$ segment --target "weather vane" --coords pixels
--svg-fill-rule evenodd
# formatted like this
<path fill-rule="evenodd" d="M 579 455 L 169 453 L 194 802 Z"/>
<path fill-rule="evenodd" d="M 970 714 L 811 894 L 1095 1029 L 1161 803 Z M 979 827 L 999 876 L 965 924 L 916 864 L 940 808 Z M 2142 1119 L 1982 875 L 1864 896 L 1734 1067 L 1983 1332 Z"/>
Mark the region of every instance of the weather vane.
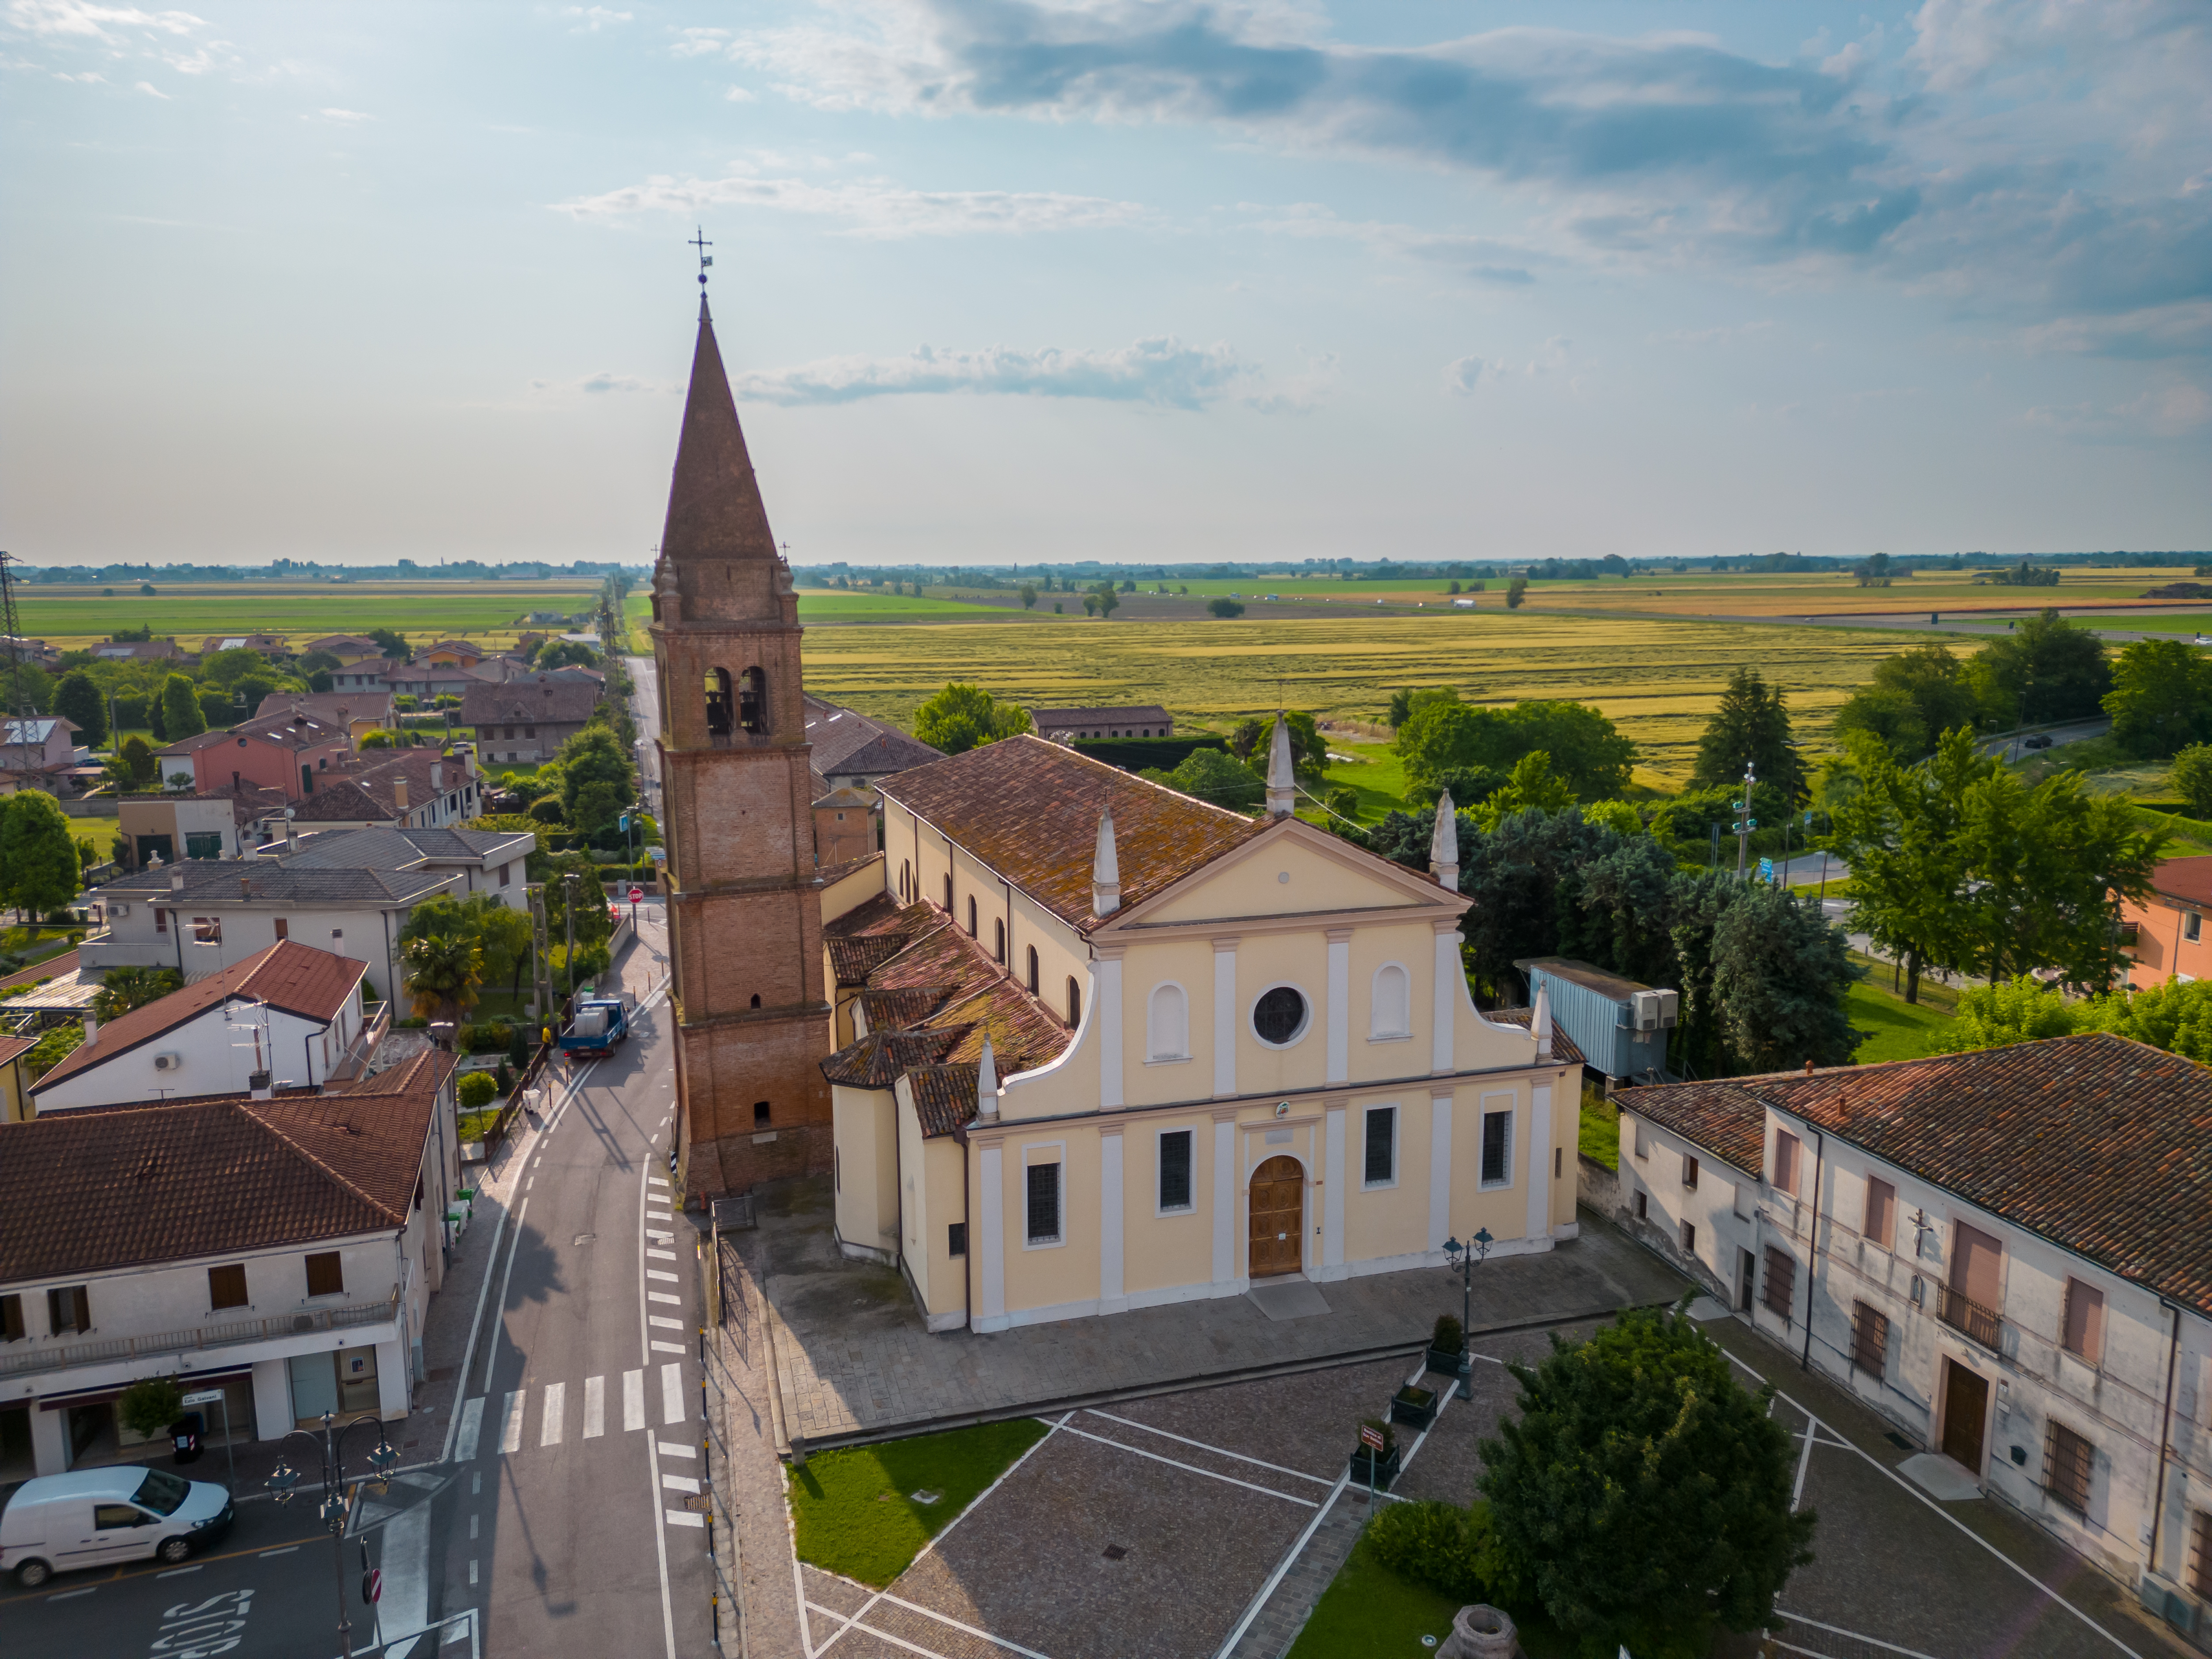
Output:
<path fill-rule="evenodd" d="M 707 270 L 713 265 L 713 258 L 705 251 L 713 246 L 712 241 L 703 238 L 703 226 L 695 228 L 695 238 L 687 240 L 697 249 L 701 268 L 698 281 L 703 288 L 708 283 Z"/>

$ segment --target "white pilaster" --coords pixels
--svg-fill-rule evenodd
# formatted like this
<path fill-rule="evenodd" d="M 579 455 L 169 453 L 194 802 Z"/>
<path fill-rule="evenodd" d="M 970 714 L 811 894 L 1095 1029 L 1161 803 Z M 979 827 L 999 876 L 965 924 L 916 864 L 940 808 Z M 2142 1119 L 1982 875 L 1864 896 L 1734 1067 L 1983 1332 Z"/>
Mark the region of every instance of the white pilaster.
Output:
<path fill-rule="evenodd" d="M 1227 1287 L 1235 1279 L 1234 1231 L 1237 1216 L 1236 1190 L 1237 1174 L 1235 1154 L 1233 1119 L 1224 1118 L 1215 1121 L 1212 1152 L 1212 1284 L 1217 1287 Z"/>
<path fill-rule="evenodd" d="M 1431 1097 L 1429 1211 L 1427 1247 L 1431 1251 L 1437 1251 L 1451 1235 L 1450 1212 L 1454 1097 L 1448 1093 Z"/>
<path fill-rule="evenodd" d="M 1102 1314 L 1125 1310 L 1127 1304 L 1124 1291 L 1124 1239 L 1123 1135 L 1119 1127 L 1101 1132 L 1101 1227 L 1099 1310 Z"/>
<path fill-rule="evenodd" d="M 1550 1239 L 1550 1215 L 1552 1188 L 1552 1136 L 1551 1128 L 1553 1085 L 1547 1082 L 1535 1085 L 1532 1091 L 1532 1106 L 1527 1144 L 1527 1237 L 1532 1241 Z"/>
<path fill-rule="evenodd" d="M 1003 1149 L 999 1144 L 981 1146 L 979 1164 L 980 1196 L 979 1238 L 969 1240 L 970 1249 L 980 1249 L 979 1310 L 971 1323 L 980 1332 L 1003 1328 L 1006 1326 L 1004 1279 Z"/>
<path fill-rule="evenodd" d="M 264 1440 L 278 1439 L 289 1431 L 295 1424 L 287 1361 L 282 1358 L 254 1361 L 252 1379 L 254 1437 Z"/>
<path fill-rule="evenodd" d="M 1330 929 L 1327 937 L 1327 1026 L 1326 1084 L 1340 1084 L 1347 1080 L 1350 990 L 1349 929 Z"/>
<path fill-rule="evenodd" d="M 1447 1073 L 1454 1068 L 1454 1030 L 1458 988 L 1463 981 L 1459 953 L 1459 935 L 1455 927 L 1438 930 L 1435 937 L 1434 949 L 1431 1073 Z"/>
<path fill-rule="evenodd" d="M 1092 993 L 1098 1017 L 1100 1105 L 1105 1109 L 1120 1108 L 1124 1103 L 1122 1022 L 1122 963 L 1118 951 L 1112 955 L 1101 954 L 1094 963 Z"/>
<path fill-rule="evenodd" d="M 1213 1093 L 1216 1097 L 1233 1097 L 1237 1092 L 1237 943 L 1236 939 L 1214 940 Z"/>
<path fill-rule="evenodd" d="M 44 1477 L 62 1474 L 69 1470 L 71 1450 L 67 1429 L 68 1413 L 64 1410 L 46 1411 L 34 1405 L 28 1413 L 34 1474 Z"/>
<path fill-rule="evenodd" d="M 1344 1204 L 1346 1159 L 1346 1109 L 1340 1103 L 1327 1109 L 1324 1152 L 1322 1278 L 1341 1278 L 1344 1261 Z"/>

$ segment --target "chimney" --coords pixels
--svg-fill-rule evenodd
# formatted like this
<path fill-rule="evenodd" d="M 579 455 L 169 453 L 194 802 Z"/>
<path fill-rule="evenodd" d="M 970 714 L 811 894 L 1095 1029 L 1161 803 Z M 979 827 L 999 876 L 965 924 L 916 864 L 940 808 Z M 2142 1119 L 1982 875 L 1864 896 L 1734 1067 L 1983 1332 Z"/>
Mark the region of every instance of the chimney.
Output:
<path fill-rule="evenodd" d="M 996 1121 L 999 1115 L 999 1085 L 993 1048 L 987 1031 L 984 1040 L 980 1062 L 977 1091 L 977 1117 L 981 1120 Z"/>
<path fill-rule="evenodd" d="M 296 824 L 291 809 L 287 809 L 284 824 L 285 842 L 288 854 L 297 852 Z"/>
<path fill-rule="evenodd" d="M 251 900 L 251 878 L 241 875 L 239 878 L 240 891 L 240 896 L 242 900 Z"/>
<path fill-rule="evenodd" d="M 1540 983 L 1534 1001 L 1531 1024 L 1537 1044 L 1537 1058 L 1540 1062 L 1553 1058 L 1553 1051 L 1552 1013 L 1547 984 Z"/>
<path fill-rule="evenodd" d="M 1809 1077 L 1814 1074 L 1815 1069 L 1814 1061 L 1809 1058 L 1804 1062 L 1803 1075 Z"/>
<path fill-rule="evenodd" d="M 443 792 L 443 767 L 441 762 L 433 761 L 430 769 L 430 781 L 434 794 Z"/>
<path fill-rule="evenodd" d="M 1459 851 L 1455 807 L 1448 789 L 1441 793 L 1437 806 L 1430 857 L 1430 872 L 1441 886 L 1455 893 L 1459 873 Z"/>
<path fill-rule="evenodd" d="M 173 895 L 181 896 L 185 890 L 185 879 L 183 871 L 173 867 L 170 877 L 170 888 Z"/>
<path fill-rule="evenodd" d="M 270 1074 L 267 1070 L 259 1070 L 250 1073 L 248 1079 L 251 1097 L 258 1101 L 267 1101 L 272 1097 Z"/>
<path fill-rule="evenodd" d="M 1288 727 L 1284 715 L 1279 711 L 1272 734 L 1266 788 L 1266 807 L 1270 817 L 1278 817 L 1291 815 L 1295 804 L 1296 787 Z"/>
<path fill-rule="evenodd" d="M 1094 861 L 1092 908 L 1094 916 L 1103 918 L 1118 909 L 1121 902 L 1117 853 L 1110 808 L 1102 810 L 1098 821 Z"/>
<path fill-rule="evenodd" d="M 88 1049 L 95 1046 L 98 1036 L 99 1022 L 95 1015 L 88 1010 L 83 1018 L 83 1035 L 81 1046 Z"/>
<path fill-rule="evenodd" d="M 393 794 L 395 807 L 398 812 L 404 816 L 410 807 L 408 781 L 403 775 L 394 780 Z"/>

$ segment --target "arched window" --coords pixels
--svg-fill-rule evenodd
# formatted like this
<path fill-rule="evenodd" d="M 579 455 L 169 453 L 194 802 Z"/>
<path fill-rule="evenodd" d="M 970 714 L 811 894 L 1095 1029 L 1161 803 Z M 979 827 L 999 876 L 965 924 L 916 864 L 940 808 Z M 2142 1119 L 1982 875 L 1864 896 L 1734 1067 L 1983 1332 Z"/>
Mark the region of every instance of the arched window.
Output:
<path fill-rule="evenodd" d="M 762 999 L 758 994 L 753 994 L 750 998 L 750 1006 L 752 1009 L 759 1009 L 762 1006 Z"/>
<path fill-rule="evenodd" d="M 1006 959 L 1006 927 L 1003 919 L 994 919 L 994 959 L 1003 964 Z"/>
<path fill-rule="evenodd" d="M 1407 969 L 1395 963 L 1380 967 L 1373 976 L 1370 1007 L 1370 1040 L 1410 1036 L 1410 988 Z"/>
<path fill-rule="evenodd" d="M 708 671 L 705 679 L 705 697 L 708 730 L 710 737 L 727 737 L 732 732 L 732 694 L 730 676 L 725 669 L 714 668 Z"/>
<path fill-rule="evenodd" d="M 1177 984 L 1164 983 L 1154 987 L 1149 1000 L 1147 1024 L 1147 1058 L 1157 1060 L 1188 1059 L 1188 1006 L 1184 990 Z"/>
<path fill-rule="evenodd" d="M 1034 996 L 1040 994 L 1040 975 L 1038 954 L 1034 945 L 1027 948 L 1026 960 L 1028 991 Z"/>
<path fill-rule="evenodd" d="M 1071 1030 L 1080 1024 L 1081 994 L 1078 981 L 1071 975 L 1066 981 L 1066 1022 Z"/>
<path fill-rule="evenodd" d="M 744 670 L 739 678 L 738 708 L 740 726 L 745 732 L 756 734 L 765 733 L 769 729 L 768 686 L 764 670 L 757 665 Z"/>
<path fill-rule="evenodd" d="M 972 938 L 976 937 L 978 927 L 978 913 L 975 898 L 971 895 L 967 904 L 967 930 Z"/>

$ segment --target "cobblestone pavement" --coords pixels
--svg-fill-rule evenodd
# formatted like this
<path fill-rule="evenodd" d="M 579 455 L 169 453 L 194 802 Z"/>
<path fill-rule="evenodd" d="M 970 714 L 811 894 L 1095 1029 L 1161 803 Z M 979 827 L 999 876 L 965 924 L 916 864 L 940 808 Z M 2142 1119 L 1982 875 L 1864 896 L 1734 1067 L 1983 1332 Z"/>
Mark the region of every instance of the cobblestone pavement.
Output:
<path fill-rule="evenodd" d="M 1337 1280 L 1320 1286 L 1331 1312 L 1290 1321 L 1271 1321 L 1246 1297 L 1216 1298 L 983 1334 L 927 1332 L 897 1273 L 839 1257 L 831 1236 L 828 1182 L 813 1180 L 764 1190 L 757 1199 L 759 1229 L 743 1237 L 747 1263 L 767 1294 L 784 1431 L 812 1446 L 1074 1404 L 1304 1364 L 1419 1349 L 1439 1313 L 1461 1311 L 1459 1275 L 1441 1267 Z M 1544 1254 L 1503 1258 L 1476 1271 L 1471 1310 L 1474 1333 L 1611 1313 L 1624 1306 L 1670 1302 L 1688 1282 L 1585 1210 L 1580 1236 Z"/>

